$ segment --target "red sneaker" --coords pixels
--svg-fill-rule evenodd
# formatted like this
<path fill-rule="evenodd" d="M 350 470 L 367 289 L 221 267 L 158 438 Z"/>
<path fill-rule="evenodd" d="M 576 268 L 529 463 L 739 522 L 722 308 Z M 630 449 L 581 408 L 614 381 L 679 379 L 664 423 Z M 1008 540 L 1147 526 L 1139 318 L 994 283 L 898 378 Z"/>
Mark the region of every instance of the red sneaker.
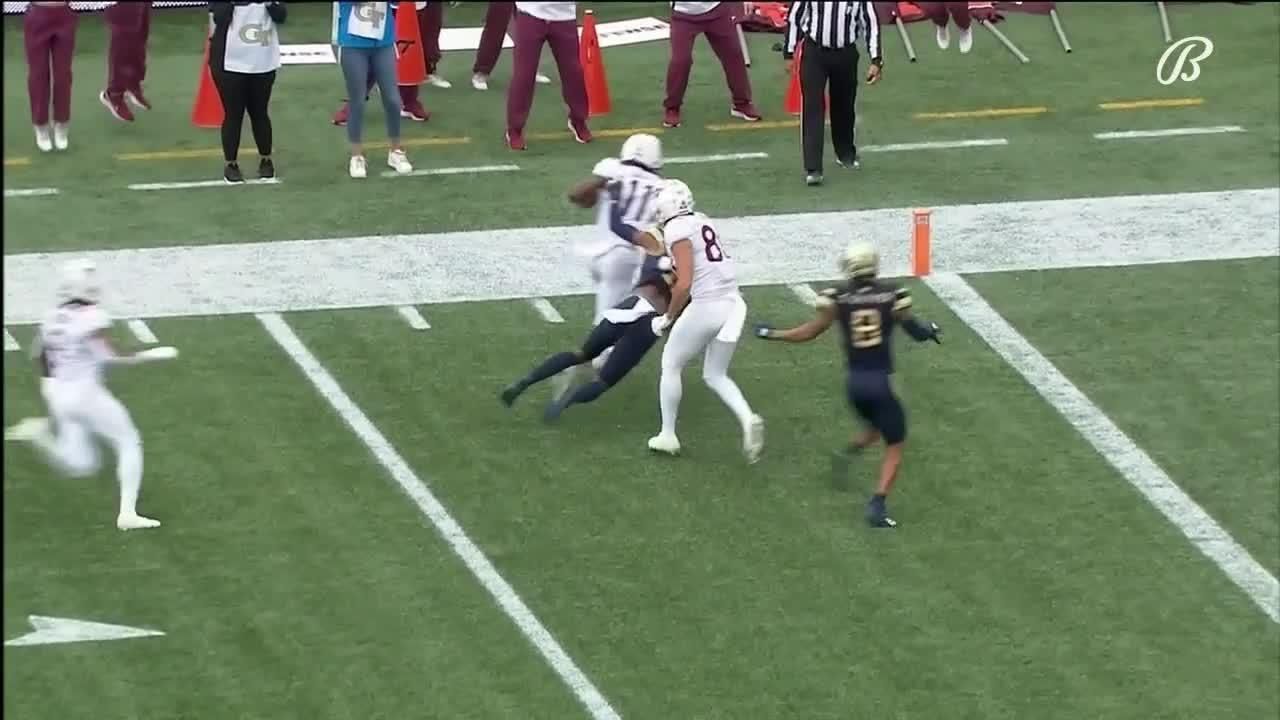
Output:
<path fill-rule="evenodd" d="M 568 126 L 576 141 L 581 144 L 590 143 L 593 137 L 589 129 L 585 123 L 576 124 L 570 119 Z"/>
<path fill-rule="evenodd" d="M 425 108 L 420 101 L 415 101 L 401 109 L 401 117 L 413 120 L 419 122 L 425 122 L 430 118 L 430 114 Z"/>
<path fill-rule="evenodd" d="M 124 95 L 125 99 L 134 106 L 140 109 L 151 110 L 152 106 L 148 99 L 144 96 L 141 85 L 131 90 L 127 90 Z"/>
<path fill-rule="evenodd" d="M 334 114 L 331 121 L 333 125 L 340 126 L 345 126 L 347 122 L 349 114 L 349 107 L 348 103 L 344 101 L 337 111 Z"/>
<path fill-rule="evenodd" d="M 131 122 L 135 119 L 133 114 L 124 101 L 123 97 L 110 98 L 105 90 L 100 92 L 99 97 L 100 103 L 118 120 L 126 122 Z"/>
<path fill-rule="evenodd" d="M 506 143 L 511 150 L 522 151 L 526 150 L 527 146 L 522 131 L 516 131 L 508 130 L 505 135 Z"/>
<path fill-rule="evenodd" d="M 681 124 L 681 120 L 680 111 L 677 109 L 667 109 L 664 113 L 663 126 L 667 128 L 678 128 Z"/>
<path fill-rule="evenodd" d="M 735 108 L 731 110 L 731 116 L 741 119 L 748 122 L 756 122 L 761 120 L 761 115 L 753 104 L 748 104 L 739 108 Z"/>

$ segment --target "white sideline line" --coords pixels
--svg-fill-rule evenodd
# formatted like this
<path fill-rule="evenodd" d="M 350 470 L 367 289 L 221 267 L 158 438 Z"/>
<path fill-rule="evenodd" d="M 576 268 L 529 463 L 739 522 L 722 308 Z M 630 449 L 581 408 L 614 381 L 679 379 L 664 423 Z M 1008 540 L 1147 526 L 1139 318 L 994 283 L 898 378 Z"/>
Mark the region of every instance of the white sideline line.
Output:
<path fill-rule="evenodd" d="M 1141 130 L 1095 133 L 1093 137 L 1100 140 L 1129 139 L 1177 136 L 1246 132 L 1242 126 L 1230 126 L 1192 127 L 1155 130 Z"/>
<path fill-rule="evenodd" d="M 138 341 L 145 344 L 156 344 L 158 339 L 143 320 L 137 319 L 127 321 L 127 326 Z"/>
<path fill-rule="evenodd" d="M 267 313 L 255 315 L 270 335 L 294 361 L 323 398 L 327 401 L 426 517 L 502 609 L 560 677 L 595 720 L 621 720 L 619 715 L 555 639 L 457 522 L 372 422 L 350 398 L 333 377 L 303 343 L 279 314 Z"/>
<path fill-rule="evenodd" d="M 973 147 L 1004 146 L 1009 144 L 1006 138 L 985 138 L 979 139 L 952 141 L 942 141 L 877 145 L 870 145 L 860 148 L 860 152 L 884 152 L 964 148 Z"/>
<path fill-rule="evenodd" d="M 530 298 L 529 302 L 544 320 L 551 323 L 563 323 L 564 319 L 551 302 L 545 298 Z"/>
<path fill-rule="evenodd" d="M 410 177 L 475 173 L 502 172 L 511 172 L 520 170 L 519 166 L 512 164 L 504 164 L 502 165 L 491 165 L 460 167 L 427 168 L 417 169 L 407 173 L 399 173 L 390 170 L 382 172 L 381 176 L 385 178 L 402 177 Z"/>
<path fill-rule="evenodd" d="M 396 308 L 397 313 L 407 322 L 412 329 L 417 330 L 426 330 L 432 327 L 414 306 L 400 306 Z"/>
<path fill-rule="evenodd" d="M 741 153 L 717 154 L 694 156 L 681 156 L 669 157 L 665 159 L 665 164 L 689 164 L 752 159 L 766 159 L 770 156 L 765 152 L 745 152 Z"/>
<path fill-rule="evenodd" d="M 19 344 L 6 328 L 4 331 L 4 351 L 6 352 L 17 351 L 21 349 Z"/>
<path fill-rule="evenodd" d="M 1280 581 L 1260 564 L 1190 497 L 1130 438 L 959 275 L 943 273 L 926 277 L 925 282 L 936 294 L 1070 423 L 1117 471 L 1251 598 L 1273 622 L 1280 623 Z"/>
<path fill-rule="evenodd" d="M 6 189 L 4 189 L 4 198 L 42 196 L 57 195 L 60 191 L 56 188 L 49 188 L 44 188 Z"/>
<path fill-rule="evenodd" d="M 241 185 L 276 185 L 281 183 L 280 178 L 254 178 L 245 180 L 241 183 L 229 183 L 224 180 L 214 180 L 198 181 L 131 184 L 127 186 L 129 190 L 144 191 L 214 187 L 235 187 Z"/>
<path fill-rule="evenodd" d="M 810 306 L 815 306 L 818 298 L 817 293 L 809 284 L 799 283 L 790 285 L 789 288 L 796 296 L 800 301 Z"/>

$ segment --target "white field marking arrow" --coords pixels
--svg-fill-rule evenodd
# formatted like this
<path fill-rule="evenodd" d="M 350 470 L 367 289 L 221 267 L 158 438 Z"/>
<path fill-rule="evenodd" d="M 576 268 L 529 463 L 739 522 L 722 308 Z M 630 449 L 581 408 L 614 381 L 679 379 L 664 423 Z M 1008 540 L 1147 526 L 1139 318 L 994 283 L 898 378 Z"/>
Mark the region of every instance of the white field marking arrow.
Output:
<path fill-rule="evenodd" d="M 114 640 L 165 635 L 162 631 L 73 619 L 32 615 L 27 617 L 35 631 L 5 642 L 5 646 L 24 646 Z"/>

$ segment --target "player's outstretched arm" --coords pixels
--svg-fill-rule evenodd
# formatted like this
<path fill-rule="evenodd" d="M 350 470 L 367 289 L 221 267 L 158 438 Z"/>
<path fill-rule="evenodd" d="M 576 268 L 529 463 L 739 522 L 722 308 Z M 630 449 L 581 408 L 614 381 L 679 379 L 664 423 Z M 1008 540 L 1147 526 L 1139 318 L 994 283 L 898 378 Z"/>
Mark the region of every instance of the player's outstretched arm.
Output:
<path fill-rule="evenodd" d="M 134 353 L 120 354 L 114 349 L 105 333 L 100 333 L 95 336 L 93 343 L 96 352 L 103 363 L 110 365 L 135 365 L 150 362 L 173 359 L 178 356 L 178 351 L 175 347 L 165 346 L 150 348 Z"/>
<path fill-rule="evenodd" d="M 777 330 L 765 324 L 757 324 L 756 329 L 756 335 L 762 339 L 798 343 L 811 341 L 824 333 L 833 324 L 836 314 L 835 304 L 826 304 L 818 307 L 816 316 L 808 322 L 793 328 L 785 330 Z"/>
<path fill-rule="evenodd" d="M 940 344 L 941 329 L 936 323 L 928 322 L 923 322 L 915 318 L 912 311 L 912 300 L 908 289 L 899 287 L 896 291 L 896 296 L 893 308 L 895 318 L 909 336 L 919 343 L 930 340 Z"/>

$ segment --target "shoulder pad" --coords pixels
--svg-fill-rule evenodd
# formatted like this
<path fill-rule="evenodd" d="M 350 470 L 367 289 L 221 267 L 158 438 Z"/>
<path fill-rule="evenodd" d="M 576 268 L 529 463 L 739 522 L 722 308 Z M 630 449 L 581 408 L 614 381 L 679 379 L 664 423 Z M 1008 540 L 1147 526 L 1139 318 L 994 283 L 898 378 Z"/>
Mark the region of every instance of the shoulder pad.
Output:
<path fill-rule="evenodd" d="M 904 287 L 900 287 L 895 290 L 895 298 L 893 310 L 898 311 L 904 311 L 912 307 L 912 301 L 910 293 L 908 289 Z"/>

